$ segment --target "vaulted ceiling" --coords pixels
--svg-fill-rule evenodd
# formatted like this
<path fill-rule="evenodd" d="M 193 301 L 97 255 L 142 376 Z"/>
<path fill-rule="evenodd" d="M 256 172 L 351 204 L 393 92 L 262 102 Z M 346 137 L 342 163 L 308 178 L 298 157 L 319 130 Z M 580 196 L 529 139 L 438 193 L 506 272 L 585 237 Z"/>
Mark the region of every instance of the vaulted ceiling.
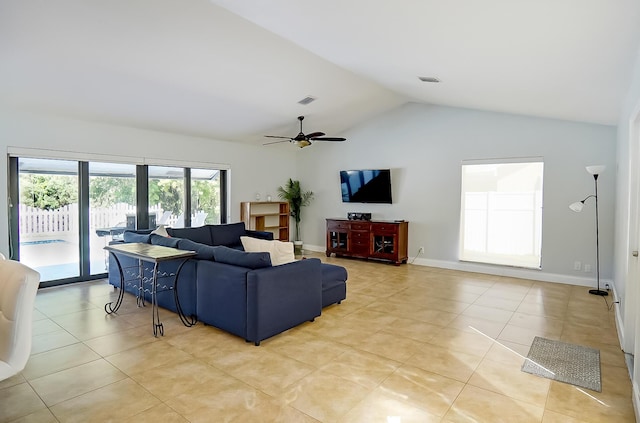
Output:
<path fill-rule="evenodd" d="M 117 124 L 260 144 L 264 134 L 296 135 L 298 128 L 297 115 L 306 115 L 305 132 L 321 130 L 331 136 L 408 101 L 412 101 L 603 124 L 616 124 L 640 43 L 640 2 L 635 0 L 586 1 L 582 0 L 460 0 L 447 2 L 431 0 L 370 1 L 364 0 L 45 0 L 0 0 L 0 107 L 48 113 Z M 297 103 L 308 95 L 317 98 L 307 106 Z M 439 78 L 439 83 L 420 82 L 419 76 Z"/>

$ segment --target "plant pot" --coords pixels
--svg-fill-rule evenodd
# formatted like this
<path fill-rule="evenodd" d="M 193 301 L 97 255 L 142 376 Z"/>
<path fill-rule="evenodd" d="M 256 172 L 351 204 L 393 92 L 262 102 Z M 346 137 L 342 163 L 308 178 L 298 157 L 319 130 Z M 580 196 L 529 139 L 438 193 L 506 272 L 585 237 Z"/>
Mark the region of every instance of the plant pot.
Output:
<path fill-rule="evenodd" d="M 294 255 L 299 256 L 297 255 L 302 255 L 303 251 L 302 252 L 303 241 L 293 241 L 294 245 Z"/>

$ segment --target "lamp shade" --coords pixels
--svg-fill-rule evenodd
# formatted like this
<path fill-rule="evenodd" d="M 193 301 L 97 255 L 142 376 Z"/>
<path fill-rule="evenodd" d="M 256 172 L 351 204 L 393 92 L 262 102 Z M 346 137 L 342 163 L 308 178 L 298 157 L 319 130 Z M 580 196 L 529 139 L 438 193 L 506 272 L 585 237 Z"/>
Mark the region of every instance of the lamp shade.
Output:
<path fill-rule="evenodd" d="M 586 170 L 591 174 L 594 175 L 598 175 L 604 172 L 606 168 L 606 166 L 604 165 L 589 165 L 591 166 L 586 166 Z"/>
<path fill-rule="evenodd" d="M 570 204 L 569 207 L 570 209 L 575 212 L 581 212 L 584 206 L 584 202 L 580 201 Z"/>

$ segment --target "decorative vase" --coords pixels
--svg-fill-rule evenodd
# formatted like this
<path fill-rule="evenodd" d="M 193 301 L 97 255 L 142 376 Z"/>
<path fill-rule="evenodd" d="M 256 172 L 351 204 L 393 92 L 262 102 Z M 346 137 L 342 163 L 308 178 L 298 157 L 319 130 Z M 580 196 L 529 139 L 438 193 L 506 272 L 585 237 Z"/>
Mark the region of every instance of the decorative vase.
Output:
<path fill-rule="evenodd" d="M 303 251 L 302 252 L 303 241 L 293 241 L 294 245 L 294 255 L 299 256 L 297 255 L 302 255 Z"/>

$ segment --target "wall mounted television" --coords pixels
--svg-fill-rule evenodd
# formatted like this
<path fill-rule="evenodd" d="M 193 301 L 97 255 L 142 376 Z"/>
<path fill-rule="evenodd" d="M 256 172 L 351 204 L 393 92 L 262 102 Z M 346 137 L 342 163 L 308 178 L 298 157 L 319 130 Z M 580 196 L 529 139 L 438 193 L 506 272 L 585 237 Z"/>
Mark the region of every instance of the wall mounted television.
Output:
<path fill-rule="evenodd" d="M 366 170 L 346 170 L 340 171 L 342 201 L 346 203 L 379 203 L 392 204 L 391 177 L 391 173 L 390 169 L 368 169 Z"/>

